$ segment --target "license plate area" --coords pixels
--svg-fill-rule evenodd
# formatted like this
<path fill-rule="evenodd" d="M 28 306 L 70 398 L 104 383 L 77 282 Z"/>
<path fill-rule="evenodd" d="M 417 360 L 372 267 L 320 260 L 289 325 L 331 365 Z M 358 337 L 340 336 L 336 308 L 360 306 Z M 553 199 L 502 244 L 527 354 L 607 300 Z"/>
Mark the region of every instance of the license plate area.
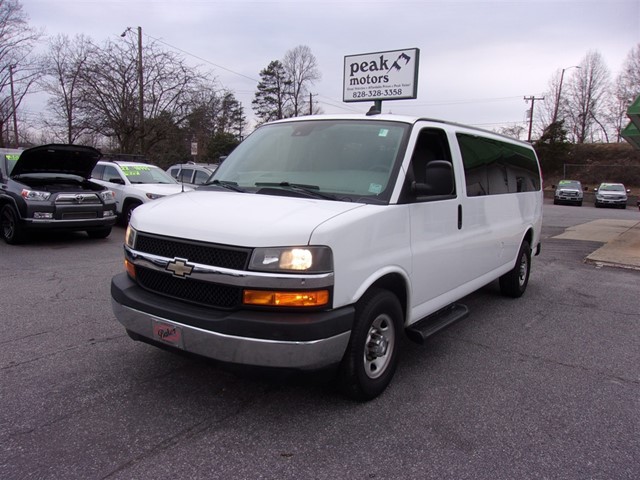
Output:
<path fill-rule="evenodd" d="M 182 328 L 178 326 L 164 322 L 155 319 L 151 319 L 152 323 L 153 338 L 157 341 L 179 348 L 184 349 L 183 342 Z"/>

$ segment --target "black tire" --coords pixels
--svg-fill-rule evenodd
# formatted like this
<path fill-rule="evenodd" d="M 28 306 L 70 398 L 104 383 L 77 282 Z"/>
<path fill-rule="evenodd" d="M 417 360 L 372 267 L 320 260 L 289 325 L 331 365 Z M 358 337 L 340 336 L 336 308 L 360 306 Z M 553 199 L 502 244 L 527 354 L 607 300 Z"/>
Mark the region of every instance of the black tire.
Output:
<path fill-rule="evenodd" d="M 370 400 L 381 394 L 386 388 L 394 375 L 398 360 L 400 338 L 402 331 L 403 315 L 401 306 L 396 296 L 389 291 L 375 288 L 366 293 L 356 305 L 355 320 L 348 346 L 342 361 L 339 372 L 339 381 L 341 389 L 348 396 L 359 401 Z"/>
<path fill-rule="evenodd" d="M 577 206 L 581 207 L 583 202 L 581 201 L 577 203 Z"/>
<path fill-rule="evenodd" d="M 523 295 L 527 286 L 529 278 L 531 266 L 531 249 L 528 241 L 524 240 L 521 246 L 513 269 L 499 278 L 500 289 L 502 294 L 513 298 L 517 298 Z"/>
<path fill-rule="evenodd" d="M 560 204 L 559 203 L 559 201 L 555 199 L 554 200 L 553 204 L 556 205 Z"/>
<path fill-rule="evenodd" d="M 89 237 L 93 239 L 102 239 L 106 238 L 110 235 L 112 228 L 110 227 L 104 227 L 104 228 L 89 230 L 86 232 Z"/>
<path fill-rule="evenodd" d="M 7 204 L 3 206 L 0 212 L 0 228 L 2 236 L 5 242 L 9 244 L 19 244 L 25 241 L 25 237 L 24 230 L 19 220 L 19 217 L 15 210 L 12 206 Z"/>
<path fill-rule="evenodd" d="M 127 226 L 129 224 L 133 210 L 142 204 L 138 202 L 131 202 L 133 203 L 128 203 L 125 207 L 121 215 L 121 222 L 123 226 Z"/>

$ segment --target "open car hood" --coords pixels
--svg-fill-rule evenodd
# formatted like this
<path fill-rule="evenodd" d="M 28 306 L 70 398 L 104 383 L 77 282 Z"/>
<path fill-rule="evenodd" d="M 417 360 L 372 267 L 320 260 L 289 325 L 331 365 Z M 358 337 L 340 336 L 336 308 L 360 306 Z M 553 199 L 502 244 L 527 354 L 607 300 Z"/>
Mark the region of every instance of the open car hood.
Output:
<path fill-rule="evenodd" d="M 90 177 L 93 169 L 102 155 L 97 149 L 91 147 L 85 146 L 66 144 L 48 144 L 24 150 L 21 154 L 11 173 L 11 176 L 34 173 L 52 173 L 71 174 L 80 176 L 86 179 Z"/>

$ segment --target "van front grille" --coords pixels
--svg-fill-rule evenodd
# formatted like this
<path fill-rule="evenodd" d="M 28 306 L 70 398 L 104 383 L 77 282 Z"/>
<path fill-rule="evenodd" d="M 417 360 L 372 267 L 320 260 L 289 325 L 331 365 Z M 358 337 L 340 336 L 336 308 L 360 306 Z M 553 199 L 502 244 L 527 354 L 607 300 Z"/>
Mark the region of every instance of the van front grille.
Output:
<path fill-rule="evenodd" d="M 189 262 L 237 270 L 247 270 L 251 250 L 201 242 L 185 241 L 181 239 L 166 237 L 162 237 L 139 233 L 136 238 L 135 250 L 167 258 L 182 258 L 188 260 Z"/>
<path fill-rule="evenodd" d="M 189 278 L 183 279 L 175 277 L 169 274 L 139 266 L 136 266 L 136 277 L 140 286 L 150 291 L 192 303 L 226 309 L 231 309 L 239 306 L 242 301 L 242 288 L 217 284 Z"/>

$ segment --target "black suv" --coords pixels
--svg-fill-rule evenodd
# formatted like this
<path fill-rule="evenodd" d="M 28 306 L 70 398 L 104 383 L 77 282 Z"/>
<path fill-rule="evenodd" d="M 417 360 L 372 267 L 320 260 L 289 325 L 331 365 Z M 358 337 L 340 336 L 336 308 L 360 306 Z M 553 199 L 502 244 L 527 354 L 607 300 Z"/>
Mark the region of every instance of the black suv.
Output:
<path fill-rule="evenodd" d="M 113 191 L 89 180 L 93 168 L 101 157 L 101 152 L 91 147 L 62 144 L 49 144 L 25 150 L 19 155 L 13 154 L 3 155 L 0 159 L 0 233 L 6 243 L 13 244 L 20 243 L 25 240 L 27 231 L 48 230 L 86 231 L 90 238 L 104 238 L 108 236 L 116 220 L 116 205 Z"/>

